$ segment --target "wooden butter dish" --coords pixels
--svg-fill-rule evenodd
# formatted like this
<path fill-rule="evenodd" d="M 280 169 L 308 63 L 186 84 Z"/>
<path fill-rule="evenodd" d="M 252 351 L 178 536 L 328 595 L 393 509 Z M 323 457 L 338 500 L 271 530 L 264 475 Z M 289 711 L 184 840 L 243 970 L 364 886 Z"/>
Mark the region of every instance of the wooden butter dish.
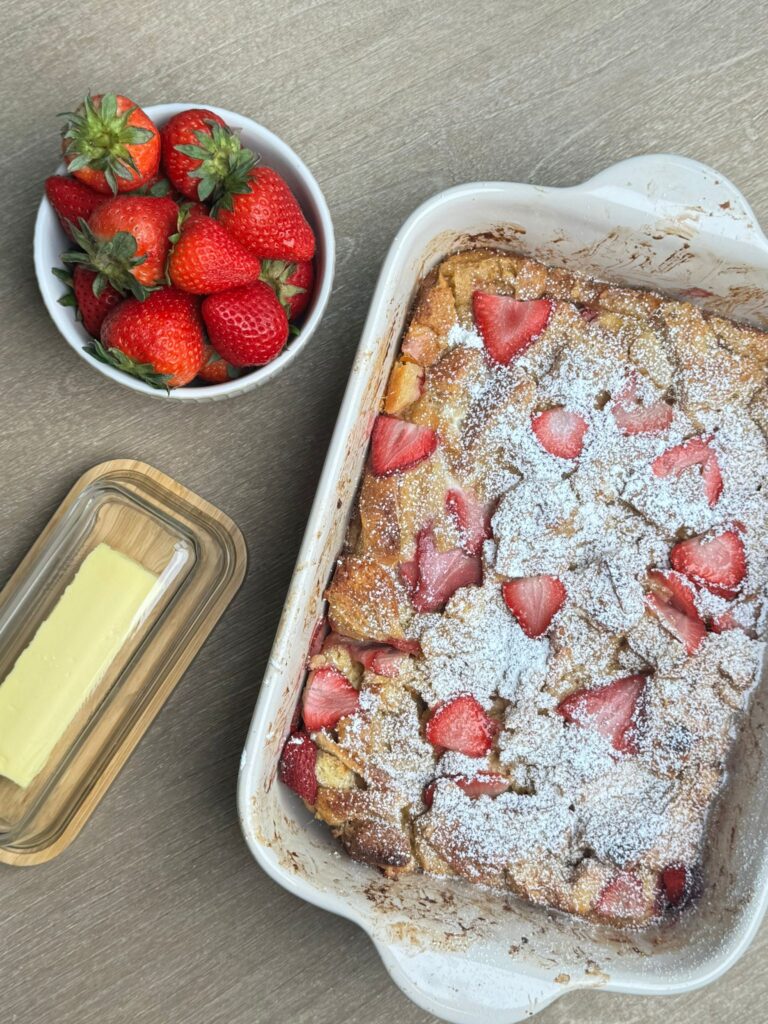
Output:
<path fill-rule="evenodd" d="M 4 680 L 74 578 L 86 557 L 101 543 L 123 554 L 159 577 L 150 602 L 32 782 L 24 788 L 0 776 L 0 862 L 28 866 L 46 861 L 61 853 L 77 835 L 166 700 L 241 585 L 248 560 L 242 533 L 228 516 L 168 476 L 138 461 L 116 460 L 94 467 L 75 484 L 0 594 L 0 681 Z"/>

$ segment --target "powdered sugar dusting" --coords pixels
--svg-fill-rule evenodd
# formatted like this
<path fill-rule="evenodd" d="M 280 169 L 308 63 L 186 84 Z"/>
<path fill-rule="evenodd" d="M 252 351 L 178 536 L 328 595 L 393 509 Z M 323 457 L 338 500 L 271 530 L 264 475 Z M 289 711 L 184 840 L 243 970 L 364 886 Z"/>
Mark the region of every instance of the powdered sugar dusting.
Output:
<path fill-rule="evenodd" d="M 733 370 L 731 353 L 718 365 L 707 331 L 680 304 L 636 302 L 625 292 L 622 312 L 605 311 L 587 323 L 571 302 L 558 301 L 546 330 L 510 366 L 474 365 L 450 421 L 456 435 L 439 471 L 495 506 L 491 539 L 483 547 L 483 584 L 458 590 L 441 613 L 411 615 L 407 635 L 421 646 L 395 681 L 364 678 L 359 714 L 346 729 L 340 744 L 364 767 L 365 784 L 406 821 L 416 859 L 426 869 L 511 887 L 572 912 L 589 913 L 600 890 L 617 869 L 634 871 L 647 889 L 651 915 L 658 874 L 666 865 L 697 861 L 711 803 L 723 779 L 729 748 L 763 661 L 768 571 L 768 445 L 746 406 L 751 389 L 720 378 Z M 649 569 L 669 570 L 669 551 L 680 539 L 725 528 L 738 530 L 746 548 L 747 575 L 734 599 L 697 588 L 692 599 L 704 623 L 718 625 L 691 656 L 669 625 L 648 609 Z M 566 721 L 557 708 L 567 695 L 640 673 L 645 681 L 632 717 L 633 746 L 623 753 L 593 725 Z M 472 694 L 499 726 L 493 749 L 480 758 L 435 749 L 424 739 L 424 723 L 433 708 L 463 694 Z M 543 637 L 528 637 L 501 597 L 505 579 L 544 574 L 558 577 L 568 595 Z M 578 414 L 587 425 L 579 458 L 561 459 L 545 450 L 531 428 L 531 416 L 557 405 Z M 658 459 L 695 437 L 710 448 L 723 482 L 714 502 L 698 463 L 667 474 L 654 471 Z M 672 406 L 665 429 L 627 434 L 616 418 L 617 399 L 630 391 L 639 408 Z M 410 524 L 425 516 L 447 543 L 456 543 L 456 530 L 440 511 L 444 480 L 435 501 L 409 497 L 407 475 L 400 487 L 400 501 Z M 445 333 L 443 349 L 483 349 L 482 339 L 467 315 Z M 496 796 L 469 796 L 455 780 L 501 774 L 510 787 Z M 431 808 L 424 804 L 424 785 L 435 780 Z M 428 367 L 423 402 L 431 397 Z"/>

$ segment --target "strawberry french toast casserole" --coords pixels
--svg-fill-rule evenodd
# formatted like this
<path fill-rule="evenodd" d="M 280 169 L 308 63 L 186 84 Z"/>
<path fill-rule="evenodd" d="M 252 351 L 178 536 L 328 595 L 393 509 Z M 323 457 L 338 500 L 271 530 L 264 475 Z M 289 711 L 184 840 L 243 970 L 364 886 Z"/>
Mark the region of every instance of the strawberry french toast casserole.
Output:
<path fill-rule="evenodd" d="M 420 290 L 376 421 L 357 505 L 327 594 L 328 618 L 315 635 L 298 718 L 281 757 L 279 774 L 332 829 L 351 856 L 393 874 L 417 870 L 496 887 L 593 921 L 638 927 L 682 908 L 696 895 L 709 812 L 724 779 L 738 724 L 761 673 L 768 570 L 768 398 L 768 335 L 659 295 L 608 285 L 505 252 L 479 249 L 448 257 L 427 277 Z"/>

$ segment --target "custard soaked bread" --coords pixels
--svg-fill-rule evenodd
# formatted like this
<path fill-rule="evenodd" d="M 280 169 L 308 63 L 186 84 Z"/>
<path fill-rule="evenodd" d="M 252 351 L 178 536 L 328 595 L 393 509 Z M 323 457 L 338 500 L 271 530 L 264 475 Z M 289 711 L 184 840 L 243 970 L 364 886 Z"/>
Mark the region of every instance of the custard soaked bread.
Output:
<path fill-rule="evenodd" d="M 491 885 L 590 919 L 637 926 L 684 904 L 695 894 L 708 812 L 723 781 L 729 747 L 761 668 L 768 562 L 767 335 L 657 295 L 602 284 L 507 253 L 487 250 L 458 253 L 429 274 L 417 299 L 372 436 L 370 453 L 348 538 L 328 590 L 328 632 L 312 654 L 302 700 L 302 723 L 285 745 L 280 775 L 332 829 L 352 856 L 392 873 L 420 870 Z"/>

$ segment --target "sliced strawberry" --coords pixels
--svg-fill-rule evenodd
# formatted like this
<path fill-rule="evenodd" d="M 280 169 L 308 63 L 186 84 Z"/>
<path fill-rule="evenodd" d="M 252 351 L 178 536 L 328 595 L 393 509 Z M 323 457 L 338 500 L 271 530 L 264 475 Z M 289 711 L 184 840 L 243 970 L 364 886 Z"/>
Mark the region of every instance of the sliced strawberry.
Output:
<path fill-rule="evenodd" d="M 323 616 L 317 623 L 313 631 L 309 648 L 309 656 L 312 657 L 320 653 L 323 648 L 325 640 L 329 633 L 329 624 L 326 616 Z"/>
<path fill-rule="evenodd" d="M 301 730 L 291 734 L 285 744 L 278 767 L 278 775 L 281 781 L 295 792 L 310 805 L 315 803 L 318 787 L 315 771 L 317 748 L 305 731 Z"/>
<path fill-rule="evenodd" d="M 470 695 L 462 695 L 448 702 L 438 705 L 426 725 L 426 738 L 435 747 L 458 752 L 470 757 L 481 757 L 489 751 L 499 727 L 497 723 L 487 714 L 476 698 Z"/>
<path fill-rule="evenodd" d="M 362 644 L 336 633 L 331 633 L 326 637 L 322 650 L 327 650 L 331 648 L 341 646 L 347 650 L 351 658 L 359 663 L 366 669 L 386 677 L 394 677 L 398 675 L 408 654 L 387 644 L 374 643 Z"/>
<path fill-rule="evenodd" d="M 673 410 L 670 404 L 662 400 L 657 401 L 648 406 L 641 405 L 638 392 L 636 375 L 632 374 L 627 384 L 615 399 L 611 411 L 618 428 L 624 435 L 652 434 L 664 432 L 672 424 Z"/>
<path fill-rule="evenodd" d="M 709 629 L 716 634 L 720 634 L 731 630 L 744 629 L 741 625 L 730 611 L 725 611 L 718 616 L 714 617 L 709 620 Z"/>
<path fill-rule="evenodd" d="M 634 735 L 634 719 L 638 701 L 645 685 L 646 679 L 644 675 L 632 675 L 614 681 L 607 685 L 591 689 L 583 689 L 566 697 L 555 710 L 568 721 L 595 730 L 608 739 L 617 751 L 630 754 L 638 753 Z"/>
<path fill-rule="evenodd" d="M 683 902 L 686 892 L 686 883 L 687 873 L 684 865 L 673 865 L 665 868 L 661 874 L 661 883 L 664 894 L 668 902 L 673 906 L 678 906 Z"/>
<path fill-rule="evenodd" d="M 530 577 L 522 577 L 506 582 L 502 587 L 502 593 L 506 604 L 527 636 L 535 638 L 545 633 L 554 617 L 565 602 L 567 595 L 566 588 L 558 578 L 548 575 L 538 575 Z"/>
<path fill-rule="evenodd" d="M 493 797 L 505 792 L 510 788 L 510 780 L 501 774 L 487 772 L 489 773 L 480 773 L 473 777 L 458 775 L 446 776 L 442 777 L 453 781 L 467 795 L 473 799 L 486 795 Z M 427 807 L 431 807 L 434 799 L 434 794 L 438 780 L 436 778 L 425 787 L 422 798 Z"/>
<path fill-rule="evenodd" d="M 665 867 L 660 875 L 660 884 L 662 892 L 669 906 L 678 909 L 688 904 L 699 895 L 701 887 L 701 874 L 697 868 L 678 863 Z"/>
<path fill-rule="evenodd" d="M 594 906 L 595 911 L 603 917 L 620 920 L 631 919 L 644 916 L 648 907 L 648 902 L 641 879 L 632 871 L 619 871 L 603 888 L 600 892 Z"/>
<path fill-rule="evenodd" d="M 422 529 L 418 536 L 416 560 L 418 569 L 418 580 L 411 596 L 414 607 L 421 612 L 432 612 L 442 610 L 455 591 L 462 587 L 482 584 L 482 566 L 479 554 L 471 555 L 459 547 L 445 552 L 439 552 L 436 543 L 432 526 Z M 402 564 L 400 568 L 401 574 L 403 570 Z"/>
<path fill-rule="evenodd" d="M 706 498 L 711 508 L 716 504 L 722 492 L 722 478 L 716 454 L 710 446 L 708 438 L 694 438 L 669 449 L 651 462 L 651 469 L 655 476 L 663 478 L 670 476 L 677 479 L 686 469 L 696 466 L 700 467 Z"/>
<path fill-rule="evenodd" d="M 310 673 L 305 686 L 302 707 L 302 715 L 305 727 L 310 732 L 325 728 L 333 728 L 341 718 L 350 715 L 357 709 L 359 701 L 359 693 L 342 672 L 330 666 L 325 666 Z"/>
<path fill-rule="evenodd" d="M 708 536 L 696 536 L 675 545 L 670 552 L 670 561 L 674 569 L 686 576 L 694 582 L 714 593 L 729 599 L 733 598 L 746 573 L 746 556 L 743 542 L 735 529 L 728 529 L 718 534 Z"/>
<path fill-rule="evenodd" d="M 384 476 L 413 466 L 430 456 L 436 449 L 438 440 L 436 432 L 429 427 L 416 424 L 390 416 L 378 415 L 374 424 L 371 439 L 371 470 L 377 476 Z"/>
<path fill-rule="evenodd" d="M 490 773 L 480 773 L 474 777 L 462 776 L 452 777 L 454 782 L 461 788 L 466 795 L 473 799 L 486 795 L 492 797 L 496 796 L 508 791 L 510 787 L 510 780 L 501 774 Z"/>
<path fill-rule="evenodd" d="M 685 646 L 687 655 L 693 655 L 706 635 L 706 627 L 696 608 L 693 589 L 684 577 L 674 572 L 664 573 L 656 569 L 648 573 L 648 581 L 652 589 L 646 596 L 646 604 Z"/>
<path fill-rule="evenodd" d="M 387 646 L 383 646 L 377 650 L 373 651 L 366 667 L 376 674 L 389 678 L 393 678 L 399 675 L 407 655 L 403 652 Z"/>
<path fill-rule="evenodd" d="M 421 646 L 418 640 L 390 637 L 386 640 L 391 646 L 402 652 L 418 656 L 422 654 Z"/>
<path fill-rule="evenodd" d="M 480 551 L 485 540 L 491 537 L 490 515 L 477 496 L 471 489 L 463 490 L 457 487 L 449 490 L 446 495 L 446 511 L 453 517 L 462 536 L 462 547 L 469 554 L 476 554 Z"/>
<path fill-rule="evenodd" d="M 548 409 L 532 418 L 532 428 L 539 442 L 545 450 L 554 456 L 566 459 L 576 459 L 582 452 L 584 437 L 588 429 L 588 423 L 578 414 L 567 410 L 561 406 Z"/>
<path fill-rule="evenodd" d="M 401 576 L 411 593 L 415 590 L 418 584 L 419 572 L 417 559 L 414 559 L 400 564 L 399 571 Z"/>
<path fill-rule="evenodd" d="M 529 345 L 545 328 L 552 312 L 552 302 L 545 299 L 523 301 L 507 296 L 475 291 L 472 298 L 473 315 L 489 356 L 497 363 L 507 365 Z"/>

